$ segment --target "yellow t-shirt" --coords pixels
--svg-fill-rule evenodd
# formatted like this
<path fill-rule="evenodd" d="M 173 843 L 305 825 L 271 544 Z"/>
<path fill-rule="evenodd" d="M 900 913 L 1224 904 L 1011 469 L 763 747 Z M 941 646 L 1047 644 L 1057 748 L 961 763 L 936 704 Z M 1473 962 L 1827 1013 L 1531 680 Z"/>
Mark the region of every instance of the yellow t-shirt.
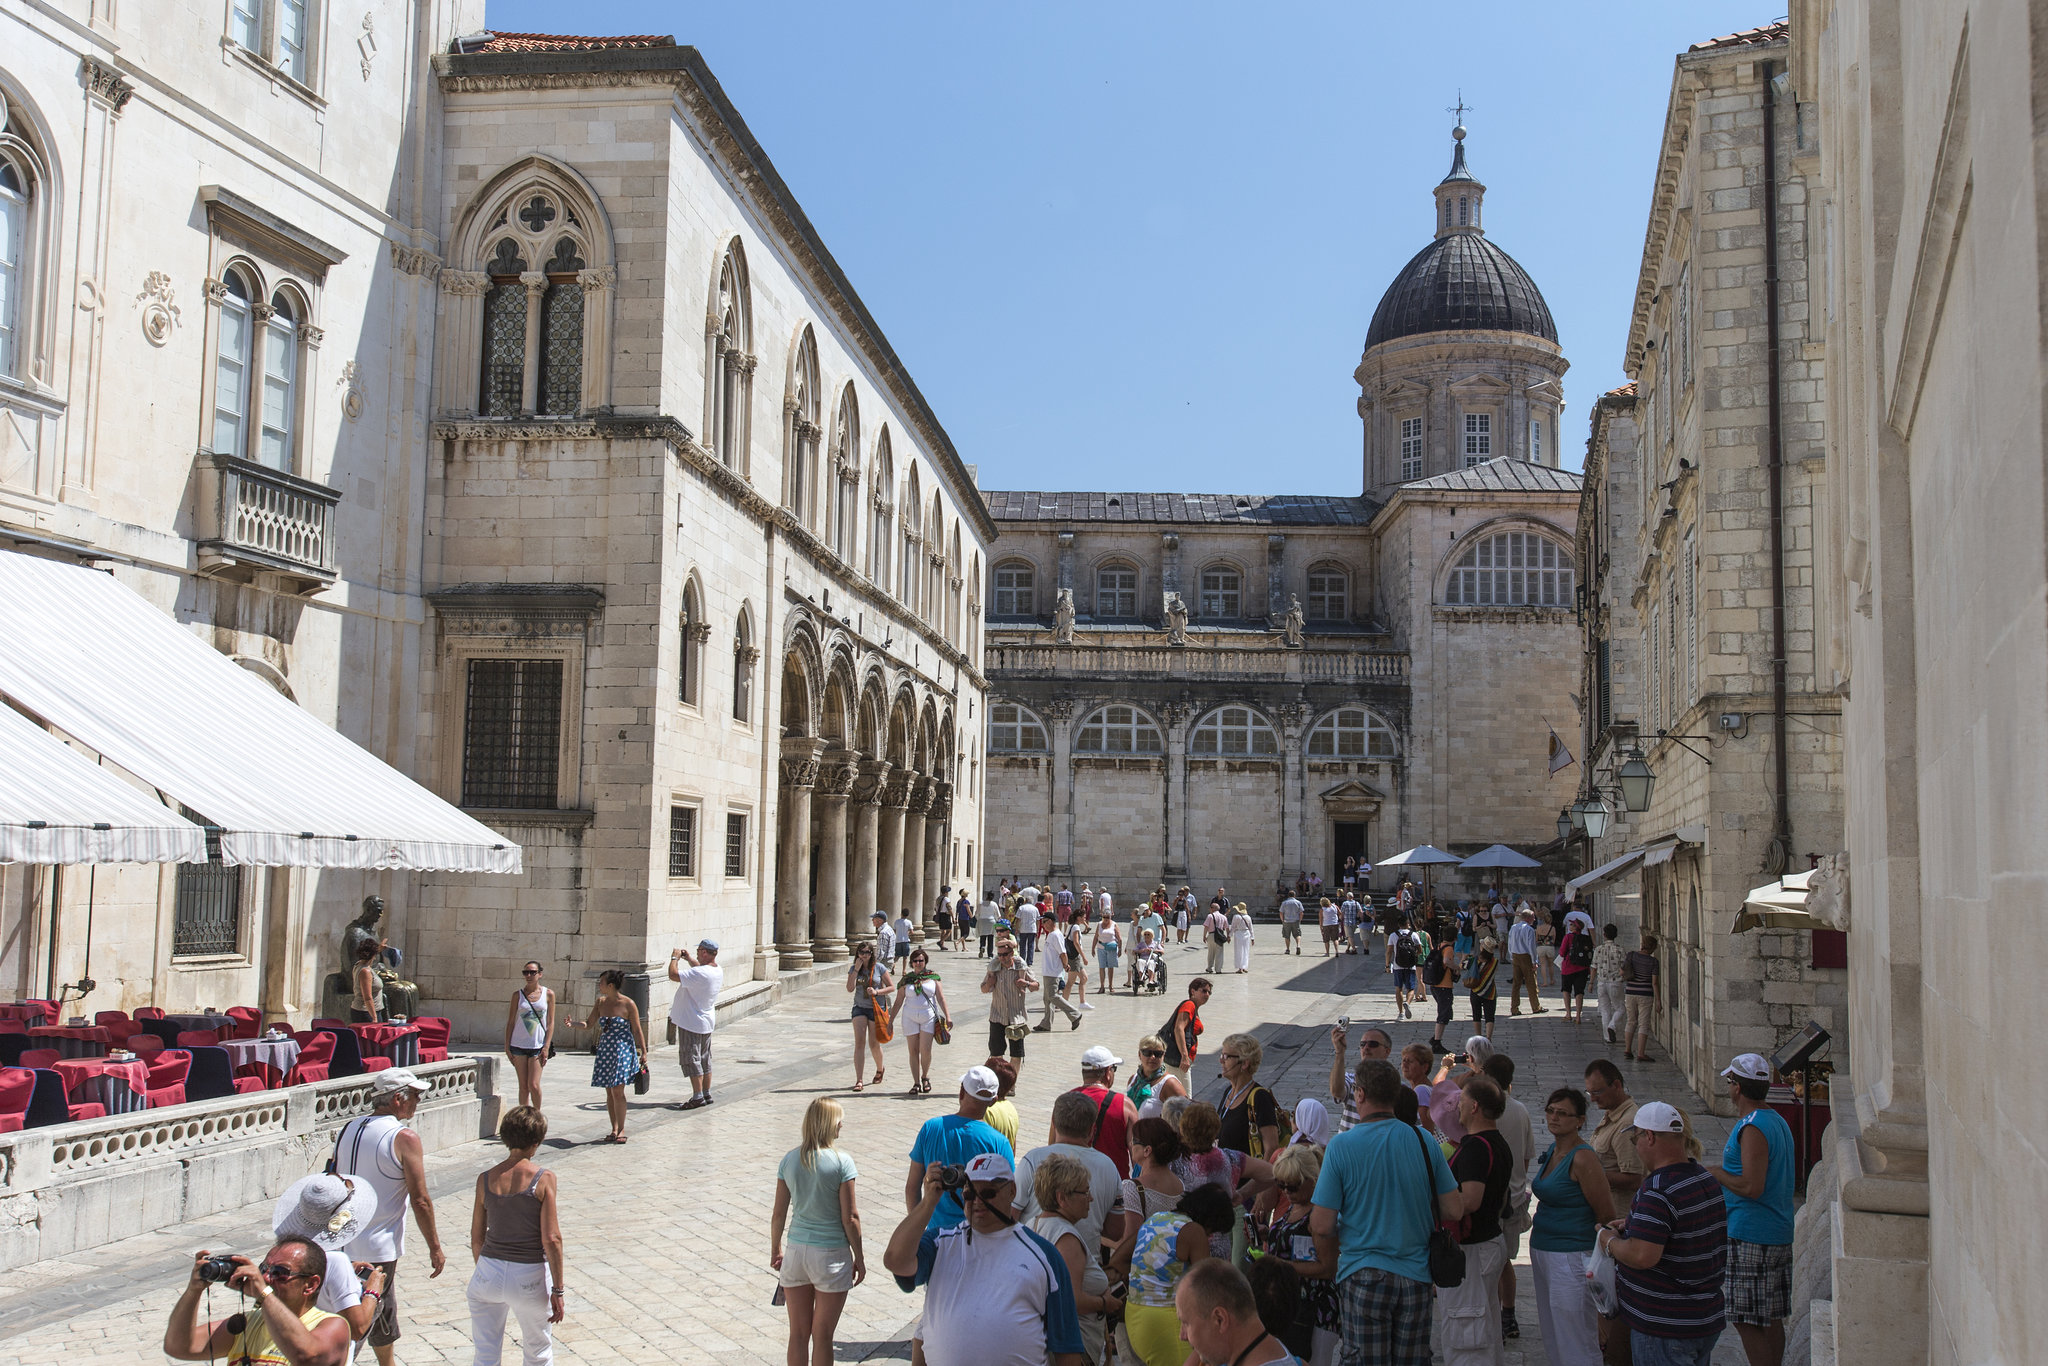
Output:
<path fill-rule="evenodd" d="M 269 1325 L 259 1305 L 250 1310 L 244 1331 L 233 1339 L 227 1359 L 227 1366 L 287 1366 L 287 1358 L 272 1336 Z M 337 1316 L 310 1306 L 300 1316 L 301 1322 L 309 1329 L 326 1320 Z"/>
<path fill-rule="evenodd" d="M 1019 1140 L 1020 1116 L 1013 1101 L 1006 1098 L 990 1104 L 983 1117 L 984 1121 L 1005 1137 L 1015 1150 Z"/>

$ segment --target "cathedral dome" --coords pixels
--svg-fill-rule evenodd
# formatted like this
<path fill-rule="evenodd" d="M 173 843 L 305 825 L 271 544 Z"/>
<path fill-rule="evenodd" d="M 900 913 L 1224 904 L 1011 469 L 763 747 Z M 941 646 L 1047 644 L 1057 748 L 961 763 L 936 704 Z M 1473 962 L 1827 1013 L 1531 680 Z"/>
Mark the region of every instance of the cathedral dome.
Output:
<path fill-rule="evenodd" d="M 1365 344 L 1367 348 L 1402 337 L 1444 330 L 1493 330 L 1533 334 L 1553 343 L 1559 340 L 1550 310 L 1530 276 L 1509 254 L 1478 233 L 1454 233 L 1435 240 L 1408 262 L 1387 290 L 1373 316 Z"/>
<path fill-rule="evenodd" d="M 1386 341 L 1437 331 L 1482 330 L 1525 333 L 1556 343 L 1558 339 L 1551 312 L 1531 277 L 1510 255 L 1487 239 L 1481 222 L 1485 187 L 1466 165 L 1464 126 L 1453 129 L 1454 153 L 1451 171 L 1435 189 L 1437 238 L 1407 263 L 1387 290 L 1373 316 L 1365 343 L 1367 349 Z"/>

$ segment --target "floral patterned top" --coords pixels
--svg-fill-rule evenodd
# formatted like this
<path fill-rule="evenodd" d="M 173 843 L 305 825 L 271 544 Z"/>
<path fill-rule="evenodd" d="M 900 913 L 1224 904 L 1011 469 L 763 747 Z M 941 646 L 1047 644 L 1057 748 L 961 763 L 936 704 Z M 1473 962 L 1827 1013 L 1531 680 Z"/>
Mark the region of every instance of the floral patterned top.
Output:
<path fill-rule="evenodd" d="M 1135 1237 L 1128 1287 L 1130 1303 L 1152 1307 L 1173 1308 L 1175 1288 L 1188 1266 L 1177 1256 L 1177 1239 L 1182 1229 L 1194 1221 L 1176 1211 L 1164 1211 L 1145 1218 Z"/>

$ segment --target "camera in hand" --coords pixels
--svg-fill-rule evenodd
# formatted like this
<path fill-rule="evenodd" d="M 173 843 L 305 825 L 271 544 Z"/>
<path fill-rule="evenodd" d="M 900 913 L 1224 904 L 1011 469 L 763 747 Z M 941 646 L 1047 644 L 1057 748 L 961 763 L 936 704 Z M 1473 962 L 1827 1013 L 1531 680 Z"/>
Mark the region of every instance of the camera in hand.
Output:
<path fill-rule="evenodd" d="M 236 1271 L 236 1264 L 230 1255 L 220 1254 L 207 1257 L 199 1266 L 199 1278 L 202 1283 L 211 1284 L 225 1284 Z"/>
<path fill-rule="evenodd" d="M 963 1165 L 949 1164 L 941 1164 L 939 1177 L 942 1190 L 957 1193 L 965 1190 L 969 1183 L 966 1169 Z"/>

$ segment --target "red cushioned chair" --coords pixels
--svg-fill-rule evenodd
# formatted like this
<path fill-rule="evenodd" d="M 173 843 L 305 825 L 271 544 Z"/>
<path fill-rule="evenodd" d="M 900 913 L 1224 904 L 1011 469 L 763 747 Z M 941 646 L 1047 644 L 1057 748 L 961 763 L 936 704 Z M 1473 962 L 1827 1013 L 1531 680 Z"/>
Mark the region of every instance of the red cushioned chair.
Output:
<path fill-rule="evenodd" d="M 41 1069 L 52 1068 L 61 1057 L 60 1050 L 52 1048 L 36 1048 L 23 1051 L 19 1066 L 31 1069 Z"/>
<path fill-rule="evenodd" d="M 30 1074 L 35 1078 L 24 1127 L 41 1127 L 106 1117 L 105 1105 L 95 1102 L 70 1103 L 67 1097 L 62 1075 L 53 1070 L 39 1069 Z"/>
<path fill-rule="evenodd" d="M 212 1047 L 217 1046 L 220 1040 L 217 1032 L 210 1030 L 188 1030 L 179 1032 L 176 1038 L 176 1047 L 183 1048 Z"/>
<path fill-rule="evenodd" d="M 168 1047 L 158 1035 L 147 1033 L 137 1033 L 128 1042 L 128 1049 L 145 1058 L 153 1057 Z"/>
<path fill-rule="evenodd" d="M 419 1017 L 412 1022 L 419 1027 L 419 1051 L 421 1063 L 448 1061 L 452 1021 L 445 1017 Z"/>
<path fill-rule="evenodd" d="M 139 1026 L 122 1010 L 96 1012 L 94 1025 L 108 1029 L 113 1045 L 117 1047 L 125 1046 L 139 1030 Z"/>
<path fill-rule="evenodd" d="M 29 1105 L 35 1088 L 36 1076 L 34 1070 L 21 1068 L 0 1068 L 0 1133 L 18 1131 L 25 1127 Z"/>
<path fill-rule="evenodd" d="M 186 1099 L 186 1083 L 190 1067 L 190 1054 L 182 1050 L 166 1049 L 149 1060 L 145 1096 L 149 1109 L 185 1103 Z"/>
<path fill-rule="evenodd" d="M 334 1040 L 330 1075 L 336 1077 L 354 1076 L 385 1069 L 394 1065 L 388 1058 L 364 1054 L 361 1047 L 361 1039 L 354 1031 L 344 1027 L 339 1029 L 327 1029 L 320 1031 L 324 1036 Z"/>
<path fill-rule="evenodd" d="M 336 1036 L 330 1033 L 320 1033 L 301 1040 L 302 1050 L 295 1065 L 285 1078 L 284 1084 L 289 1086 L 328 1080 L 330 1076 Z"/>
<path fill-rule="evenodd" d="M 142 1020 L 148 1019 L 161 1020 L 165 1018 L 165 1012 L 162 1008 L 154 1007 L 143 1007 L 137 1009 L 133 1014 L 133 1019 Z"/>
<path fill-rule="evenodd" d="M 227 1037 L 237 1039 L 254 1039 L 260 1036 L 262 1028 L 261 1012 L 254 1007 L 230 1007 L 225 1013 L 237 1023 Z"/>

